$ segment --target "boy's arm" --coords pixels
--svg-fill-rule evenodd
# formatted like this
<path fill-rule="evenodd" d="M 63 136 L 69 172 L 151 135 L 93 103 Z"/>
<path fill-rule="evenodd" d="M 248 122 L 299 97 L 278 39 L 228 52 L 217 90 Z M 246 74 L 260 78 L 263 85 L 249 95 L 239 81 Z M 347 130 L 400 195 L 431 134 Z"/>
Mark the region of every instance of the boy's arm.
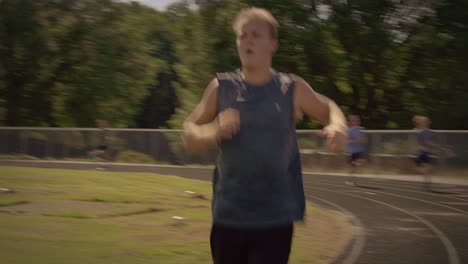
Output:
<path fill-rule="evenodd" d="M 204 150 L 213 145 L 216 144 L 217 138 L 217 125 L 215 120 L 216 116 L 216 109 L 218 86 L 218 82 L 215 77 L 208 85 L 200 102 L 186 120 L 183 125 L 183 139 L 185 148 L 189 152 L 195 152 Z"/>
<path fill-rule="evenodd" d="M 321 124 L 325 126 L 324 131 L 328 139 L 328 143 L 329 147 L 332 151 L 337 152 L 344 150 L 346 143 L 346 139 L 347 129 L 346 120 L 342 112 L 334 102 L 328 98 L 315 92 L 305 80 L 300 79 L 295 82 L 295 92 L 294 99 L 296 111 L 300 114 L 304 113 L 308 116 L 316 119 L 321 122 Z"/>
<path fill-rule="evenodd" d="M 428 146 L 425 151 L 431 151 L 431 150 L 436 148 L 437 146 L 436 142 L 433 140 L 434 136 L 434 132 L 430 131 L 429 130 L 429 135 L 427 140 L 427 144 Z"/>
<path fill-rule="evenodd" d="M 363 134 L 362 143 L 363 145 L 367 145 L 368 143 L 368 138 L 366 134 Z"/>
<path fill-rule="evenodd" d="M 224 110 L 218 113 L 216 108 L 217 102 L 218 87 L 219 85 L 218 81 L 215 77 L 210 83 L 206 89 L 200 102 L 186 120 L 183 125 L 184 130 L 183 135 L 184 146 L 188 152 L 196 152 L 205 150 L 216 143 L 221 140 L 231 139 L 240 129 L 240 115 L 237 110 L 230 108 Z"/>
<path fill-rule="evenodd" d="M 359 143 L 363 145 L 367 145 L 368 143 L 368 138 L 366 133 L 361 130 L 361 136 L 359 140 Z"/>

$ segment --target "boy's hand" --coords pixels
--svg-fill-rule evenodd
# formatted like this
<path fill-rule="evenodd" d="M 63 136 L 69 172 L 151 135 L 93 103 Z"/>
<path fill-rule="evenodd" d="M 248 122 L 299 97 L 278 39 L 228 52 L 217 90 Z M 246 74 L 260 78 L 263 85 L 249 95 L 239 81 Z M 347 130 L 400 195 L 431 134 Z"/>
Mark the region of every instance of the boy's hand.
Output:
<path fill-rule="evenodd" d="M 228 108 L 219 113 L 217 117 L 217 137 L 218 141 L 226 139 L 230 139 L 239 131 L 240 127 L 240 115 L 238 110 L 232 108 Z"/>
<path fill-rule="evenodd" d="M 323 130 L 323 135 L 327 137 L 327 146 L 329 150 L 335 153 L 338 153 L 344 151 L 348 143 L 347 140 L 346 131 L 343 129 L 341 129 L 336 126 L 332 125 L 327 125 Z"/>

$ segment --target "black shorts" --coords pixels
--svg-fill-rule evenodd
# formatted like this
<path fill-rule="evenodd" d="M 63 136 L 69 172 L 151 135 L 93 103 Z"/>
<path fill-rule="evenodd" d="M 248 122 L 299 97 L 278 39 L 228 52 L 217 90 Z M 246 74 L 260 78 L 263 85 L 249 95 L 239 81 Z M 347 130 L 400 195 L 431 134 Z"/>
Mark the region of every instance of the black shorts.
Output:
<path fill-rule="evenodd" d="M 210 238 L 211 250 L 214 264 L 235 264 L 252 263 L 287 264 L 290 254 L 293 229 L 293 223 L 281 227 L 263 228 L 236 228 L 213 224 Z"/>
<path fill-rule="evenodd" d="M 427 164 L 431 163 L 430 153 L 428 152 L 420 152 L 416 158 L 415 157 L 415 162 L 418 166 L 423 164 Z"/>
<path fill-rule="evenodd" d="M 365 155 L 364 152 L 357 152 L 355 153 L 351 153 L 349 160 L 350 164 L 351 163 L 355 161 L 365 159 Z"/>

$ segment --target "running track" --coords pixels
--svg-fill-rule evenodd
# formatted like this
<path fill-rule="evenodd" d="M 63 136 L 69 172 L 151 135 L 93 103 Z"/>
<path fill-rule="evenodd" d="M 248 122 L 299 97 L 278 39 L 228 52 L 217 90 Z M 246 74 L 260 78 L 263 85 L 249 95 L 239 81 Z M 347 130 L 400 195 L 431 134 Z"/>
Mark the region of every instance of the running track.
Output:
<path fill-rule="evenodd" d="M 374 264 L 383 263 L 394 264 L 398 263 L 455 264 L 468 263 L 468 184 L 435 184 L 432 192 L 424 191 L 420 182 L 401 181 L 378 178 L 359 178 L 357 187 L 345 184 L 350 178 L 345 176 L 309 174 L 304 173 L 304 187 L 307 199 L 317 205 L 339 211 L 350 216 L 355 227 L 355 237 L 343 252 L 335 259 L 334 263 L 351 263 Z M 174 175 L 196 179 L 210 181 L 212 169 L 169 166 L 160 166 L 128 164 L 107 164 L 107 169 L 112 171 L 151 172 Z M 0 161 L 0 165 L 43 167 L 79 169 L 96 169 L 96 163 L 64 162 Z"/>

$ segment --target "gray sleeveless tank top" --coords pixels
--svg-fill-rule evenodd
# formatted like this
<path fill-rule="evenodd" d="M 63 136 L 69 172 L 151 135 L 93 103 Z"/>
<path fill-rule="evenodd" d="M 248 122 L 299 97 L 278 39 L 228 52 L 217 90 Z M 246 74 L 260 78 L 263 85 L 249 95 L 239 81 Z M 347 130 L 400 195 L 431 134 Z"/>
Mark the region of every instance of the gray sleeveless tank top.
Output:
<path fill-rule="evenodd" d="M 302 182 L 301 163 L 296 137 L 295 129 L 293 95 L 295 76 L 276 72 L 272 69 L 272 78 L 270 82 L 262 86 L 253 86 L 243 81 L 239 70 L 233 72 L 216 74 L 219 84 L 217 102 L 217 113 L 229 108 L 237 109 L 240 113 L 240 131 L 231 139 L 220 142 L 220 151 L 214 172 L 213 181 L 213 200 L 212 205 L 213 223 L 238 227 L 266 227 L 285 225 L 304 218 L 305 208 L 305 201 Z"/>

